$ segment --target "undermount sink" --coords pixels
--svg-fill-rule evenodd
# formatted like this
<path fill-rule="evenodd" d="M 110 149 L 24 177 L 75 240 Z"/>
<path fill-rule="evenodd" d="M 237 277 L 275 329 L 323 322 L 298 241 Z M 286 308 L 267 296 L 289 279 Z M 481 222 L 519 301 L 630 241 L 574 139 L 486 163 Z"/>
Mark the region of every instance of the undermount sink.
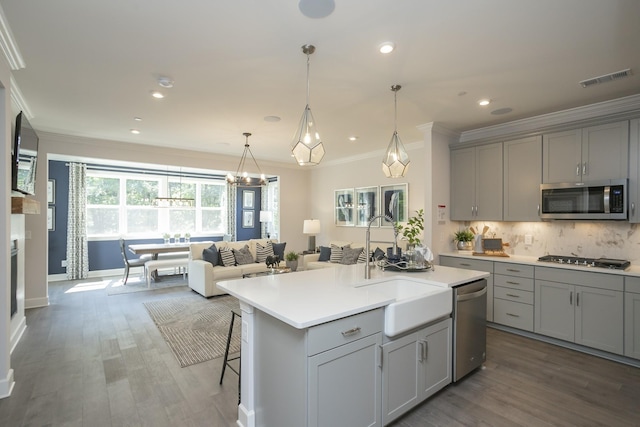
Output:
<path fill-rule="evenodd" d="M 450 288 L 431 284 L 426 281 L 401 277 L 387 278 L 389 279 L 366 281 L 355 286 L 393 298 L 394 301 L 385 307 L 385 322 L 384 331 L 385 335 L 392 337 L 442 317 L 449 315 L 452 311 L 452 292 Z"/>

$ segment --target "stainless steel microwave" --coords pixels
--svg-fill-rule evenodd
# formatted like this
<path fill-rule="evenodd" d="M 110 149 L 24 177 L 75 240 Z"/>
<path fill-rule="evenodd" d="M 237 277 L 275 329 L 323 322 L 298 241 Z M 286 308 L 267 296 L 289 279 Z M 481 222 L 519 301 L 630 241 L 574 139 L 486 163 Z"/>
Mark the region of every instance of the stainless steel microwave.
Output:
<path fill-rule="evenodd" d="M 541 219 L 590 220 L 627 220 L 627 179 L 580 183 L 540 184 L 541 195 L 540 214 Z"/>

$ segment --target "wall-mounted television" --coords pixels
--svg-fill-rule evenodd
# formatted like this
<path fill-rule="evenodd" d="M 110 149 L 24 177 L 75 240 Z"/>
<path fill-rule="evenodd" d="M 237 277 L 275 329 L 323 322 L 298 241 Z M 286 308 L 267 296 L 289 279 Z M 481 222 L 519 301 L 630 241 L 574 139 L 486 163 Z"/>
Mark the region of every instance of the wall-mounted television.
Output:
<path fill-rule="evenodd" d="M 39 139 L 35 131 L 22 111 L 16 117 L 15 125 L 14 142 L 12 149 L 12 190 L 27 195 L 35 195 L 36 171 Z"/>

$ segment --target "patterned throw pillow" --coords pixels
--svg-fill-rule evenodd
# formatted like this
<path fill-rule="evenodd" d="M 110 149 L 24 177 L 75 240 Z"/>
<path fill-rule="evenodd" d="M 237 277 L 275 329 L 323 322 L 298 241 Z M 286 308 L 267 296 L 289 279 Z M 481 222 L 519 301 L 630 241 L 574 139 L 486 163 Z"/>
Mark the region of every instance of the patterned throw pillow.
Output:
<path fill-rule="evenodd" d="M 235 258 L 236 265 L 242 265 L 254 263 L 254 260 L 247 244 L 243 248 L 239 249 L 233 249 L 232 251 Z"/>
<path fill-rule="evenodd" d="M 363 252 L 363 248 L 357 248 L 343 247 L 343 252 L 341 262 L 341 264 L 350 265 L 354 264 L 358 261 L 359 255 Z"/>
<path fill-rule="evenodd" d="M 361 249 L 361 251 L 357 259 L 357 263 L 366 263 L 367 257 L 364 248 L 354 248 L 357 249 Z M 371 255 L 370 253 L 369 255 Z"/>
<path fill-rule="evenodd" d="M 343 246 L 345 247 L 336 246 L 338 245 L 331 244 L 331 251 L 330 262 L 335 263 L 341 263 L 342 261 L 343 249 L 351 246 L 347 245 Z"/>
<path fill-rule="evenodd" d="M 225 247 L 226 248 L 221 248 L 219 253 L 222 260 L 222 265 L 226 267 L 233 266 L 235 266 L 236 262 L 234 254 L 231 248 Z"/>
<path fill-rule="evenodd" d="M 274 256 L 273 245 L 271 241 L 267 242 L 266 246 L 263 246 L 259 243 L 256 244 L 256 262 L 261 263 L 265 262 L 267 257 L 270 256 Z"/>

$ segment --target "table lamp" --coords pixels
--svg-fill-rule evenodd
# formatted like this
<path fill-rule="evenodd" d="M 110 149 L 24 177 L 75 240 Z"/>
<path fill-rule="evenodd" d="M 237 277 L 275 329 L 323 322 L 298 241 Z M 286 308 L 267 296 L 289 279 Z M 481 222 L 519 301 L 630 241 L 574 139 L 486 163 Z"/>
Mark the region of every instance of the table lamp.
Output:
<path fill-rule="evenodd" d="M 261 223 L 266 223 L 265 231 L 266 231 L 267 238 L 270 238 L 270 225 L 273 221 L 273 212 L 271 211 L 264 211 L 260 211 L 259 219 Z"/>
<path fill-rule="evenodd" d="M 310 219 L 308 220 L 304 220 L 303 229 L 303 233 L 309 235 L 308 242 L 308 252 L 315 252 L 316 245 L 315 242 L 315 235 L 319 234 L 320 230 L 320 221 L 317 219 Z"/>

